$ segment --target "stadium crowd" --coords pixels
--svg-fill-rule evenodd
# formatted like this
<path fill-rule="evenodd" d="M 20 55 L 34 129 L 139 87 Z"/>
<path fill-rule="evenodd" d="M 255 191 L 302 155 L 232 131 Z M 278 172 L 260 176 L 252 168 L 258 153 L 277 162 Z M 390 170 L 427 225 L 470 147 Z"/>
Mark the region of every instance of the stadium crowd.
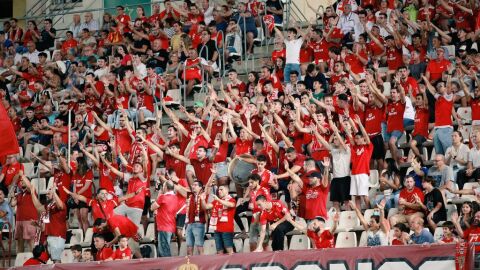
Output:
<path fill-rule="evenodd" d="M 15 130 L 22 155 L 10 155 L 1 159 L 0 190 L 0 226 L 14 230 L 17 252 L 34 251 L 26 265 L 60 261 L 68 244 L 74 262 L 118 260 L 150 256 L 140 245 L 152 219 L 154 223 L 156 256 L 167 257 L 186 244 L 188 254 L 203 254 L 205 238 L 213 236 L 217 253 L 234 253 L 234 239 L 249 239 L 250 251 L 285 250 L 284 238 L 293 234 L 307 234 L 314 248 L 334 248 L 344 231 L 365 230 L 365 246 L 480 241 L 480 214 L 476 196 L 480 194 L 480 141 L 479 24 L 480 1 L 380 0 L 342 0 L 322 9 L 309 6 L 317 15 L 309 22 L 301 23 L 285 18 L 281 0 L 227 1 L 224 5 L 205 0 L 179 2 L 167 1 L 152 4 L 152 14 L 148 17 L 141 5 L 130 15 L 119 5 L 115 14 L 104 13 L 102 18 L 94 18 L 93 13 L 75 14 L 70 29 L 60 36 L 49 19 L 27 22 L 24 30 L 14 18 L 4 23 L 0 38 L 0 97 Z M 93 232 L 91 244 L 72 243 L 72 227 L 84 235 Z M 188 101 L 197 96 L 192 107 L 183 107 L 175 97 L 182 86 Z M 242 71 L 243 61 L 261 61 L 260 69 Z M 259 52 L 266 48 L 257 42 L 274 43 L 268 57 L 258 59 Z M 245 179 L 232 181 L 227 168 L 245 173 Z M 358 226 L 343 223 L 358 219 Z M 440 229 L 441 237 L 433 237 Z"/>

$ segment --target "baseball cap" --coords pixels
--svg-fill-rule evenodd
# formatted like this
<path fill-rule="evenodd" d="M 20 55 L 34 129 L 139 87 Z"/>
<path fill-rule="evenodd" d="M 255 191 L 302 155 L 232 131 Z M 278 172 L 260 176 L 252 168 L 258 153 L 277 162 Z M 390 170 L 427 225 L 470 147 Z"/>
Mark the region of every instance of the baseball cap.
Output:
<path fill-rule="evenodd" d="M 198 108 L 204 107 L 204 103 L 200 101 L 196 101 L 195 103 L 194 101 L 194 107 L 200 107 Z"/>
<path fill-rule="evenodd" d="M 322 178 L 322 174 L 319 172 L 313 172 L 307 176 L 309 177 L 307 178 L 314 178 L 312 177 Z"/>

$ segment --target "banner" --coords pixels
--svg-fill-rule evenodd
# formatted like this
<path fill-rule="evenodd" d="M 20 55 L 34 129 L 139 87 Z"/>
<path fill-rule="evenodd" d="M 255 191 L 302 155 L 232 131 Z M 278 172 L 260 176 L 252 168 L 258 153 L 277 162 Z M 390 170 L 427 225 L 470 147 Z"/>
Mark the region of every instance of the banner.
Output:
<path fill-rule="evenodd" d="M 193 256 L 188 260 L 184 257 L 178 257 L 121 261 L 101 262 L 69 264 L 45 265 L 38 267 L 42 269 L 85 270 L 95 269 L 110 270 L 126 269 L 131 270 L 171 270 L 175 269 L 184 270 L 192 269 L 219 270 L 223 269 L 236 270 L 325 270 L 415 270 L 455 270 L 455 262 L 456 248 L 455 244 L 439 245 L 398 246 L 378 247 L 336 248 L 330 249 L 251 253 L 239 253 L 232 255 L 215 255 Z M 468 263 L 464 269 L 472 269 Z M 17 269 L 32 269 L 25 267 L 21 267 Z"/>
<path fill-rule="evenodd" d="M 12 123 L 9 118 L 6 110 L 3 104 L 0 104 L 0 158 L 8 155 L 15 154 L 19 153 L 19 147 L 17 138 Z"/>

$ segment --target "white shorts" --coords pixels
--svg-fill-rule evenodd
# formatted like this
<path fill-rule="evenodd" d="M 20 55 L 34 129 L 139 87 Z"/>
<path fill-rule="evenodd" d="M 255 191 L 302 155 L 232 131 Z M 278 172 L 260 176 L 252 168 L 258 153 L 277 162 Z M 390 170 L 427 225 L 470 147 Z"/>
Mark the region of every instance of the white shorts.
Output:
<path fill-rule="evenodd" d="M 350 195 L 357 196 L 368 196 L 369 186 L 369 176 L 366 174 L 359 174 L 357 175 L 351 175 L 350 194 Z"/>

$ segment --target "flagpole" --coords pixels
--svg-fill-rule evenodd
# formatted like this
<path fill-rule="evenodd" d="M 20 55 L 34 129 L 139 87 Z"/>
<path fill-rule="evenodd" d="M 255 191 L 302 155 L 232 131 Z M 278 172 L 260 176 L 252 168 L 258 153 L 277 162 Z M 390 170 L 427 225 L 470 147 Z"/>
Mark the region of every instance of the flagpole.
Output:
<path fill-rule="evenodd" d="M 67 152 L 68 158 L 68 166 L 70 166 L 71 156 L 70 151 L 71 153 L 71 108 L 68 112 L 68 154 Z"/>

